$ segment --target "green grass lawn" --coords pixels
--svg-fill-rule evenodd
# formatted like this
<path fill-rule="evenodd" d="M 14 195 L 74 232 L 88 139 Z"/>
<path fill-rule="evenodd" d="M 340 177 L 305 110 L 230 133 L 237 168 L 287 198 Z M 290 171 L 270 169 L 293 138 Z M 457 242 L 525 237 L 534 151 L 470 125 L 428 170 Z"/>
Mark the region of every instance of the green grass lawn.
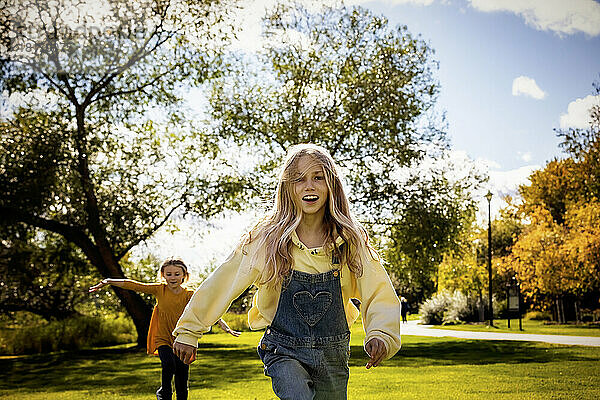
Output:
<path fill-rule="evenodd" d="M 596 399 L 600 394 L 600 348 L 555 345 L 525 342 L 464 340 L 460 339 L 403 336 L 403 347 L 398 355 L 381 366 L 370 370 L 365 369 L 366 358 L 362 349 L 363 334 L 360 325 L 354 325 L 350 366 L 349 399 L 538 399 Z M 0 398 L 9 400 L 152 399 L 159 384 L 160 364 L 158 358 L 148 356 L 129 347 L 107 349 L 96 349 L 72 353 L 0 358 Z M 245 332 L 237 339 L 220 332 L 203 337 L 199 348 L 198 359 L 191 367 L 190 388 L 190 399 L 274 399 L 269 380 L 264 374 L 255 349 L 262 332 Z"/>
<path fill-rule="evenodd" d="M 542 321 L 532 320 L 522 320 L 523 331 L 519 331 L 519 323 L 518 319 L 511 320 L 511 328 L 509 329 L 506 319 L 495 319 L 494 324 L 495 328 L 488 327 L 487 323 L 475 324 L 465 324 L 455 325 L 435 326 L 435 328 L 466 331 L 476 331 L 518 333 L 541 334 L 579 336 L 589 336 L 600 337 L 600 325 L 562 325 L 546 324 Z"/>

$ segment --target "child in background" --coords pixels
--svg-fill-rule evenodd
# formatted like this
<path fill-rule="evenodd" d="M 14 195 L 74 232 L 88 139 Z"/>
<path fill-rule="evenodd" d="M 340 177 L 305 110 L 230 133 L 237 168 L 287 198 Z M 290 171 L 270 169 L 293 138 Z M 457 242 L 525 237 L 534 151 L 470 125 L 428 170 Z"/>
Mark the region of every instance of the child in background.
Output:
<path fill-rule="evenodd" d="M 272 211 L 254 227 L 228 259 L 208 277 L 196 291 L 175 329 L 174 351 L 185 364 L 193 362 L 198 339 L 228 308 L 233 300 L 252 284 L 258 286 L 248 318 L 251 329 L 266 328 L 258 349 L 267 376 L 271 377 L 274 392 L 280 399 L 347 399 L 350 327 L 359 314 L 350 298 L 361 300 L 362 323 L 366 333 L 364 349 L 369 357 L 366 368 L 377 367 L 382 360 L 392 357 L 400 348 L 400 303 L 387 274 L 369 241 L 365 230 L 352 214 L 333 160 L 323 147 L 308 144 L 291 147 L 280 177 Z"/>
<path fill-rule="evenodd" d="M 107 285 L 112 285 L 124 289 L 150 294 L 156 297 L 157 303 L 152 314 L 147 339 L 147 354 L 154 354 L 158 352 L 162 369 L 161 378 L 162 385 L 156 393 L 158 400 L 172 400 L 172 392 L 171 381 L 175 376 L 175 387 L 177 400 L 185 400 L 188 396 L 188 384 L 189 366 L 180 361 L 173 353 L 173 337 L 171 333 L 183 311 L 193 294 L 192 290 L 182 287 L 182 284 L 188 280 L 189 274 L 186 266 L 182 260 L 176 258 L 172 258 L 165 261 L 162 265 L 159 272 L 159 279 L 163 282 L 149 284 L 127 279 L 116 279 L 108 278 L 89 288 L 89 292 L 94 292 Z M 239 332 L 231 330 L 223 320 L 219 318 L 217 322 L 222 329 L 234 336 L 240 336 Z"/>

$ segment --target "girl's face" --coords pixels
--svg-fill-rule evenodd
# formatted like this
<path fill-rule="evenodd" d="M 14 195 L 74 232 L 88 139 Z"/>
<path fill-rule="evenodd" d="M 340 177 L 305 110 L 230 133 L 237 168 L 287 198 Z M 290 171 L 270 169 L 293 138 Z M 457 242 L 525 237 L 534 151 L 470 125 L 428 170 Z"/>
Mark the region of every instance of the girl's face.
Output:
<path fill-rule="evenodd" d="M 304 215 L 313 215 L 325 212 L 325 207 L 328 197 L 328 190 L 322 166 L 309 156 L 303 156 L 298 160 L 297 169 L 301 175 L 294 182 L 293 187 L 296 204 L 300 205 L 301 210 Z"/>
<path fill-rule="evenodd" d="M 185 278 L 185 274 L 183 268 L 175 265 L 167 265 L 162 272 L 163 277 L 166 281 L 168 286 L 173 289 L 179 288 L 183 282 Z"/>

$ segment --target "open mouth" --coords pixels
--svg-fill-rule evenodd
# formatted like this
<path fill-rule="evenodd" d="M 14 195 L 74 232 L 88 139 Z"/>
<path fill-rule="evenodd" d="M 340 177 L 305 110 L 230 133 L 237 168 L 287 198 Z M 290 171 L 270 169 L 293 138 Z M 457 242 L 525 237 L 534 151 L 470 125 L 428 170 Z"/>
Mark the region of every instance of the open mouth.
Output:
<path fill-rule="evenodd" d="M 315 202 L 320 198 L 316 195 L 304 195 L 302 199 L 303 201 L 311 203 Z"/>

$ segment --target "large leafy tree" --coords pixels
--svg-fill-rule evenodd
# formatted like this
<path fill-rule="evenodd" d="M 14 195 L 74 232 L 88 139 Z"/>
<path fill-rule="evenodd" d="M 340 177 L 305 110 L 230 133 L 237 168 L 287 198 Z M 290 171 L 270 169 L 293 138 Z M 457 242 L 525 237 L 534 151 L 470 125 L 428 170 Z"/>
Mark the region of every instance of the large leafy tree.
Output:
<path fill-rule="evenodd" d="M 453 179 L 438 166 L 434 168 L 424 166 L 424 159 L 445 158 L 448 147 L 443 128 L 443 119 L 436 115 L 434 107 L 439 88 L 434 76 L 437 64 L 433 58 L 433 50 L 422 40 L 412 35 L 405 26 L 391 27 L 386 19 L 361 8 L 325 7 L 316 11 L 299 6 L 280 5 L 267 14 L 263 23 L 263 48 L 255 55 L 238 52 L 229 56 L 233 72 L 215 81 L 210 101 L 212 113 L 221 134 L 235 147 L 252 149 L 252 156 L 239 160 L 252 191 L 262 197 L 273 188 L 273 168 L 290 145 L 312 141 L 326 147 L 345 170 L 351 200 L 360 211 L 360 218 L 382 236 L 382 244 L 390 246 L 393 252 L 392 268 L 400 264 L 402 259 L 423 257 L 419 265 L 407 262 L 401 265 L 417 270 L 427 267 L 423 279 L 431 281 L 431 257 L 438 261 L 436 245 L 441 249 L 452 238 L 473 208 L 467 189 L 472 185 L 471 179 Z"/>
<path fill-rule="evenodd" d="M 2 52 L 0 91 L 4 96 L 2 105 L 7 117 L 0 121 L 0 146 L 3 150 L 0 160 L 0 219 L 4 225 L 24 224 L 58 234 L 66 241 L 76 246 L 102 277 L 124 278 L 122 261 L 129 251 L 167 223 L 175 213 L 184 213 L 192 207 L 203 216 L 215 214 L 225 207 L 235 206 L 235 185 L 220 186 L 215 166 L 219 164 L 218 147 L 210 133 L 198 128 L 183 101 L 183 88 L 197 86 L 216 73 L 212 66 L 218 54 L 218 45 L 225 36 L 224 19 L 229 1 L 166 0 L 43 1 L 5 0 L 2 7 L 3 23 L 0 33 Z M 143 298 L 132 292 L 115 289 L 117 295 L 135 323 L 140 344 L 144 344 L 151 310 Z"/>
<path fill-rule="evenodd" d="M 396 286 L 399 292 L 414 302 L 423 300 L 440 289 L 440 279 L 438 266 L 448 254 L 462 254 L 469 245 L 468 235 L 474 222 L 476 207 L 472 194 L 484 178 L 466 158 L 452 161 L 443 153 L 436 161 L 435 167 L 426 168 L 421 164 L 409 181 L 400 186 L 403 191 L 404 201 L 393 204 L 395 211 L 387 224 L 379 224 L 382 233 L 387 239 L 385 255 L 390 264 L 390 270 L 396 279 Z"/>

